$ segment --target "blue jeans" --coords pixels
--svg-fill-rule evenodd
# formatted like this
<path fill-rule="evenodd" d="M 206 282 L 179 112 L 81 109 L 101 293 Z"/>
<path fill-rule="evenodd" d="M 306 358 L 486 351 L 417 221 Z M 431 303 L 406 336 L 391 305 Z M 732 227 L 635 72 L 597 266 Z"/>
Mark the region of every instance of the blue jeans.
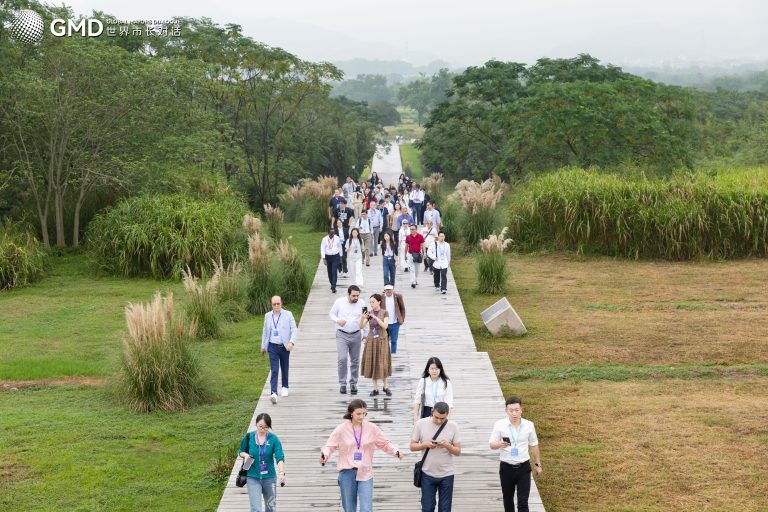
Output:
<path fill-rule="evenodd" d="M 251 477 L 247 477 L 247 487 L 250 506 L 250 512 L 275 512 L 276 508 L 276 478 L 259 479 Z M 265 508 L 261 509 L 262 494 L 264 498 Z"/>
<path fill-rule="evenodd" d="M 389 258 L 385 256 L 383 260 L 384 282 L 385 285 L 390 284 L 394 286 L 395 282 L 396 269 L 395 262 L 395 256 Z"/>
<path fill-rule="evenodd" d="M 268 352 L 271 372 L 270 381 L 270 387 L 271 393 L 277 393 L 278 369 L 282 375 L 282 388 L 288 388 L 289 360 L 290 352 L 286 349 L 284 345 L 270 342 L 268 346 Z"/>
<path fill-rule="evenodd" d="M 357 470 L 351 469 L 339 471 L 338 480 L 340 489 L 343 512 L 358 512 L 358 501 L 359 503 L 359 512 L 372 512 L 373 492 L 373 479 L 362 481 L 356 481 Z"/>
<path fill-rule="evenodd" d="M 390 341 L 390 352 L 394 355 L 397 351 L 397 344 L 399 333 L 400 323 L 397 322 L 389 324 L 388 329 L 388 333 Z"/>
<path fill-rule="evenodd" d="M 450 512 L 452 504 L 452 496 L 454 484 L 454 475 L 447 476 L 442 478 L 435 478 L 423 473 L 422 476 L 422 496 L 421 498 L 422 512 L 434 512 L 436 503 L 436 493 L 439 493 L 438 512 Z"/>

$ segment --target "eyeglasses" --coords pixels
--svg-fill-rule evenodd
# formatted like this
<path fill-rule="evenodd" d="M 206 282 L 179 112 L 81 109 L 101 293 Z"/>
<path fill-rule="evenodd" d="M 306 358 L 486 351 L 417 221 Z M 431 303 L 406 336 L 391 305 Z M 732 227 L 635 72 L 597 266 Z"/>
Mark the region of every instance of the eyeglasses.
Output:
<path fill-rule="evenodd" d="M 280 302 L 279 302 L 272 303 L 273 306 L 277 305 L 281 305 L 281 304 Z"/>

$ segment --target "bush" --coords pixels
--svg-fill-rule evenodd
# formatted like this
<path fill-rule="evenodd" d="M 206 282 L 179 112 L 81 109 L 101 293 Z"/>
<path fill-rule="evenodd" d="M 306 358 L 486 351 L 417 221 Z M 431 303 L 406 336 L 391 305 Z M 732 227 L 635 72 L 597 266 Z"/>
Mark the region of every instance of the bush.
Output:
<path fill-rule="evenodd" d="M 310 283 L 307 277 L 305 266 L 303 261 L 295 248 L 286 242 L 281 242 L 278 247 L 278 253 L 280 258 L 282 269 L 282 279 L 281 294 L 285 303 L 304 304 L 308 296 L 310 288 Z"/>
<path fill-rule="evenodd" d="M 0 290 L 21 287 L 29 284 L 39 277 L 45 267 L 45 252 L 41 244 L 32 234 L 17 226 L 9 224 L 0 226 Z"/>
<path fill-rule="evenodd" d="M 455 201 L 459 201 L 463 210 L 460 226 L 461 236 L 465 252 L 470 252 L 478 246 L 481 240 L 492 234 L 498 223 L 498 213 L 495 208 L 508 188 L 498 177 L 494 177 L 481 183 L 463 180 L 456 185 L 456 192 L 450 197 Z"/>
<path fill-rule="evenodd" d="M 214 272 L 219 274 L 219 280 L 217 292 L 220 312 L 223 318 L 229 321 L 236 322 L 245 319 L 248 315 L 246 310 L 247 296 L 242 271 L 242 265 L 238 262 L 232 262 L 225 268 L 220 258 L 219 261 L 214 263 Z"/>
<path fill-rule="evenodd" d="M 508 228 L 504 228 L 498 237 L 494 233 L 487 239 L 481 240 L 481 251 L 477 257 L 478 281 L 478 292 L 485 294 L 498 294 L 506 292 L 506 283 L 508 275 L 504 251 L 511 243 L 512 239 L 504 239 Z"/>
<path fill-rule="evenodd" d="M 148 275 L 157 278 L 178 277 L 187 265 L 197 274 L 210 274 L 212 259 L 222 256 L 226 264 L 245 252 L 245 235 L 240 225 L 246 210 L 243 204 L 233 200 L 207 201 L 180 195 L 163 196 L 141 196 L 123 200 L 113 207 L 95 217 L 88 227 L 87 236 L 88 245 L 100 268 L 107 273 L 127 276 Z"/>
<path fill-rule="evenodd" d="M 269 204 L 265 204 L 264 207 L 268 233 L 270 237 L 276 243 L 280 242 L 284 237 L 283 233 L 284 213 L 279 207 L 273 207 Z"/>
<path fill-rule="evenodd" d="M 308 225 L 317 231 L 325 231 L 331 223 L 328 217 L 328 204 L 337 186 L 337 179 L 333 177 L 320 177 L 315 180 L 304 179 L 297 185 L 288 189 L 281 197 L 281 204 L 285 205 L 287 218 L 291 221 L 298 221 Z"/>
<path fill-rule="evenodd" d="M 253 234 L 249 239 L 249 270 L 247 294 L 248 298 L 247 311 L 253 314 L 261 314 L 265 313 L 271 309 L 271 297 L 275 295 L 276 290 L 275 279 L 271 270 L 270 251 L 268 242 L 264 240 L 257 234 Z"/>
<path fill-rule="evenodd" d="M 678 260 L 702 257 L 725 258 L 768 255 L 768 168 L 721 171 L 717 174 L 698 173 L 664 178 L 624 177 L 591 170 L 569 168 L 533 179 L 512 204 L 511 230 L 521 248 L 531 249 L 550 248 L 593 252 L 633 258 L 659 258 Z"/>
<path fill-rule="evenodd" d="M 461 241 L 461 231 L 462 217 L 464 213 L 460 204 L 454 201 L 449 200 L 441 205 L 439 205 L 441 213 L 442 226 L 441 228 L 445 233 L 447 242 L 457 242 Z"/>
<path fill-rule="evenodd" d="M 421 180 L 421 186 L 429 195 L 431 200 L 441 206 L 445 197 L 444 188 L 444 178 L 442 173 L 433 173 Z"/>
<path fill-rule="evenodd" d="M 209 392 L 201 376 L 199 364 L 190 347 L 190 341 L 195 335 L 196 325 L 175 316 L 172 293 L 163 299 L 158 291 L 149 304 L 129 304 L 125 311 L 128 332 L 124 337 L 124 350 L 121 362 L 120 397 L 134 412 L 169 411 L 180 411 L 208 399 Z"/>
<path fill-rule="evenodd" d="M 220 275 L 218 271 L 214 271 L 213 275 L 204 286 L 198 284 L 198 279 L 194 277 L 189 268 L 182 270 L 183 281 L 187 296 L 185 309 L 188 318 L 196 324 L 198 337 L 203 338 L 219 337 L 220 333 L 220 323 L 221 315 L 219 309 L 218 290 Z"/>

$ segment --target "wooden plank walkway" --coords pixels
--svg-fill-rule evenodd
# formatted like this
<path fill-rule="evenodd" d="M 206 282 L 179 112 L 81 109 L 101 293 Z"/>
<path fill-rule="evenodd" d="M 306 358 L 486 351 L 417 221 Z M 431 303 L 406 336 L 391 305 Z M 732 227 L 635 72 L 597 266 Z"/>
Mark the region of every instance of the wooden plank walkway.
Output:
<path fill-rule="evenodd" d="M 504 416 L 504 398 L 487 354 L 477 352 L 452 275 L 449 270 L 449 291 L 445 296 L 434 291 L 429 273 L 421 274 L 418 288 L 410 288 L 410 275 L 398 269 L 395 288 L 404 295 L 408 316 L 400 331 L 397 354 L 393 355 L 393 374 L 389 382 L 393 393 L 392 399 L 370 398 L 371 382 L 361 377 L 358 397 L 366 401 L 369 408 L 368 419 L 380 425 L 406 456 L 403 462 L 378 451 L 374 460 L 374 509 L 386 512 L 420 510 L 420 490 L 412 485 L 412 467 L 422 453 L 409 453 L 408 447 L 412 426 L 412 403 L 416 385 L 427 359 L 432 355 L 440 357 L 454 385 L 454 420 L 458 422 L 462 437 L 462 455 L 455 459 L 456 469 L 453 509 L 458 512 L 478 510 L 494 512 L 503 510 L 498 473 L 498 453 L 488 448 L 488 438 L 494 422 Z M 286 454 L 286 486 L 278 489 L 278 509 L 282 512 L 303 512 L 310 509 L 341 511 L 335 457 L 324 467 L 319 466 L 319 449 L 342 418 L 351 395 L 339 395 L 336 368 L 335 328 L 327 316 L 334 300 L 345 295 L 350 279 L 340 279 L 337 295 L 330 293 L 325 267 L 320 262 L 300 324 L 297 345 L 291 357 L 290 396 L 279 400 L 277 405 L 270 404 L 268 381 L 264 386 L 248 430 L 255 430 L 254 418 L 258 413 L 268 412 L 273 420 L 273 430 L 281 438 Z M 239 461 L 234 466 L 218 509 L 222 512 L 248 510 L 247 490 L 235 487 L 234 481 L 240 466 Z M 373 168 L 386 183 L 397 180 L 401 169 L 398 146 L 393 144 L 390 153 L 373 159 Z M 364 267 L 363 299 L 383 290 L 383 272 L 380 255 L 372 258 L 370 267 Z M 534 482 L 529 502 L 532 512 L 545 511 Z"/>

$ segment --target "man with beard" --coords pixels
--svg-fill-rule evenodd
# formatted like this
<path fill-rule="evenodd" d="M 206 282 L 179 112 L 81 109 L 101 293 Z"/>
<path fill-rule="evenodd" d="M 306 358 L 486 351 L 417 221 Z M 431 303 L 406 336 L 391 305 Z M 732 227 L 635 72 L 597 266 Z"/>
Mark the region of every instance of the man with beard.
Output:
<path fill-rule="evenodd" d="M 358 393 L 357 387 L 362 339 L 360 323 L 363 312 L 364 301 L 360 301 L 360 288 L 352 284 L 348 289 L 348 296 L 337 299 L 330 310 L 329 316 L 336 326 L 337 362 L 337 368 L 341 394 L 346 394 L 348 380 L 352 396 Z"/>

